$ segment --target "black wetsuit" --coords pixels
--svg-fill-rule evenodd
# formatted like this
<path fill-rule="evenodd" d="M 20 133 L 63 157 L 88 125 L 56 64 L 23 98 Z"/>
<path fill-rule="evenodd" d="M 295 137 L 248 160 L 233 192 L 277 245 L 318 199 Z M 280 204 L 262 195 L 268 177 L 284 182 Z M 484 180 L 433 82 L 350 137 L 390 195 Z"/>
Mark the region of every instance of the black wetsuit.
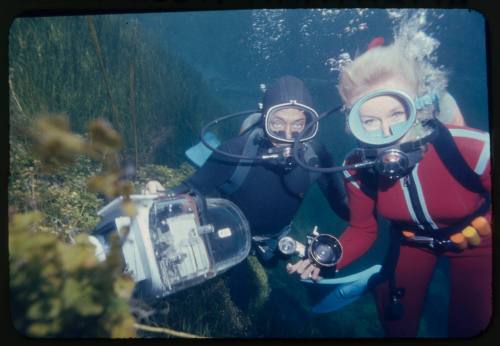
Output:
<path fill-rule="evenodd" d="M 249 221 L 252 235 L 268 235 L 279 234 L 282 229 L 290 223 L 299 208 L 305 194 L 312 184 L 317 181 L 321 189 L 333 210 L 341 217 L 347 220 L 349 212 L 346 200 L 346 195 L 342 181 L 339 175 L 335 173 L 327 174 L 313 174 L 297 165 L 291 169 L 287 170 L 283 167 L 264 161 L 255 161 L 251 163 L 245 163 L 214 153 L 198 171 L 185 182 L 190 185 L 206 196 L 218 196 L 231 200 L 240 208 Z M 250 170 L 239 188 L 230 195 L 226 195 L 220 188 L 226 181 L 230 179 L 238 164 L 251 164 Z M 249 133 L 223 142 L 218 149 L 235 154 L 241 154 Z M 332 166 L 332 158 L 322 145 L 315 142 L 312 146 L 317 156 L 320 167 Z M 266 142 L 259 150 L 263 151 L 272 144 Z"/>

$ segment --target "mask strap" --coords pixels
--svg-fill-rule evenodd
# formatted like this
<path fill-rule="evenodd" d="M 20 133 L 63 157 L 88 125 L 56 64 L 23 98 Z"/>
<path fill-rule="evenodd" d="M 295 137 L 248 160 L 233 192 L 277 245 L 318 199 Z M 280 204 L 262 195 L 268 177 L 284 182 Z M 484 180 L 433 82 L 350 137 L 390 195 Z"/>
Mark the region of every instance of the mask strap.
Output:
<path fill-rule="evenodd" d="M 437 106 L 435 105 L 438 104 L 438 96 L 436 92 L 431 92 L 416 98 L 414 102 L 416 110 L 420 110 L 426 106 L 431 105 Z"/>

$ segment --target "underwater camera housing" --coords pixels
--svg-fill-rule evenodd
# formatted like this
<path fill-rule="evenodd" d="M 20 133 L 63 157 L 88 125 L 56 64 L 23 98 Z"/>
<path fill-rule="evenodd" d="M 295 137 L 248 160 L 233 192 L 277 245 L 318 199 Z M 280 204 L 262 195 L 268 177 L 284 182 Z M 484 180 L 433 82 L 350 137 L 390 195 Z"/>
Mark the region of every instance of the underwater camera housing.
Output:
<path fill-rule="evenodd" d="M 101 209 L 98 213 L 102 220 L 90 235 L 90 240 L 96 247 L 96 256 L 103 261 L 109 252 L 110 236 L 116 233 L 119 237 L 126 272 L 136 281 L 135 294 L 144 299 L 159 298 L 198 284 L 221 273 L 245 259 L 250 252 L 251 238 L 248 222 L 243 214 L 235 204 L 227 200 L 218 198 L 203 198 L 196 195 L 183 194 L 174 196 L 150 195 L 131 195 L 130 199 L 134 203 L 137 213 L 131 218 L 122 211 L 122 197 L 117 198 Z"/>
<path fill-rule="evenodd" d="M 340 243 L 337 238 L 329 234 L 320 234 L 317 230 L 317 226 L 315 226 L 311 236 L 307 236 L 307 246 L 301 243 L 289 236 L 281 237 L 278 243 L 278 247 L 281 253 L 286 256 L 297 255 L 302 258 L 307 258 L 317 267 L 322 268 L 323 272 L 328 272 L 328 269 L 332 269 L 334 273 L 336 265 L 342 257 L 342 248 Z"/>

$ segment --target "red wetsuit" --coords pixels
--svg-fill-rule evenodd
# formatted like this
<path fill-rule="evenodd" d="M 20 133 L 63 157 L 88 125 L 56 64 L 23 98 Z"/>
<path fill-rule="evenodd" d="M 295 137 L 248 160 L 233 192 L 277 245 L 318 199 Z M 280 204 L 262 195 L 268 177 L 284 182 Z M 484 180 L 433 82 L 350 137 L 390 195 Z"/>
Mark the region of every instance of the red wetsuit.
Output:
<path fill-rule="evenodd" d="M 456 224 L 476 210 L 483 201 L 482 196 L 467 189 L 452 177 L 440 159 L 433 145 L 429 144 L 423 158 L 414 168 L 409 175 L 388 185 L 380 176 L 376 201 L 363 192 L 359 185 L 363 183 L 360 174 L 353 171 L 345 172 L 345 182 L 349 198 L 349 207 L 351 213 L 350 224 L 340 238 L 345 253 L 337 268 L 344 267 L 362 255 L 372 245 L 377 235 L 377 223 L 374 213 L 375 209 L 381 215 L 389 220 L 402 221 L 416 225 L 426 223 L 438 232 L 440 228 Z M 467 337 L 477 335 L 487 327 L 491 316 L 492 306 L 492 273 L 491 236 L 481 237 L 481 245 L 458 252 L 443 252 L 449 259 L 449 269 L 450 291 L 448 331 L 450 337 Z M 406 292 L 401 301 L 405 307 L 402 319 L 394 321 L 388 321 L 383 319 L 383 309 L 389 298 L 388 282 L 378 285 L 375 291 L 379 315 L 387 335 L 397 337 L 416 337 L 426 292 L 439 255 L 428 249 L 419 247 L 400 246 L 400 253 L 396 268 L 396 283 L 398 287 L 404 287 Z M 489 135 L 481 131 L 465 127 L 448 126 L 460 152 L 470 167 L 481 177 L 481 181 L 486 190 L 491 192 Z M 491 222 L 491 207 L 485 216 Z"/>

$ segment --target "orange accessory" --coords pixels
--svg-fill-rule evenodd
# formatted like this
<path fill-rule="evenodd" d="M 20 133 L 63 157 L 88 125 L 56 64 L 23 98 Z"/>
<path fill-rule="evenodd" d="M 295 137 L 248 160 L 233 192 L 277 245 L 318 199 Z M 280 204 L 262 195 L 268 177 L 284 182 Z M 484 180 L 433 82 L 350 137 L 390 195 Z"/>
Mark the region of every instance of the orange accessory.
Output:
<path fill-rule="evenodd" d="M 461 232 L 466 239 L 468 243 L 472 246 L 476 246 L 480 244 L 481 240 L 478 233 L 475 228 L 471 226 L 468 226 Z"/>
<path fill-rule="evenodd" d="M 474 219 L 471 223 L 471 224 L 477 231 L 481 236 L 486 236 L 490 234 L 491 232 L 491 227 L 488 221 L 485 217 L 481 216 L 479 216 Z"/>
<path fill-rule="evenodd" d="M 468 243 L 465 237 L 462 233 L 456 233 L 450 236 L 450 240 L 455 244 L 461 249 L 463 249 L 467 248 Z"/>
<path fill-rule="evenodd" d="M 401 232 L 403 233 L 402 234 L 407 238 L 411 238 L 415 237 L 415 233 L 411 231 L 405 230 Z"/>

